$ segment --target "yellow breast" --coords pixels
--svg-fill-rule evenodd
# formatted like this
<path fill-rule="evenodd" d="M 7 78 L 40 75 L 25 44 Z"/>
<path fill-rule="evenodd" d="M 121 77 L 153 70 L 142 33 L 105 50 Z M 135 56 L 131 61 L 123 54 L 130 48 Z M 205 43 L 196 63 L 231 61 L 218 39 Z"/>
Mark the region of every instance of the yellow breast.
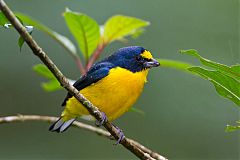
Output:
<path fill-rule="evenodd" d="M 147 80 L 146 79 L 148 73 L 148 69 L 143 71 L 134 73 L 128 70 L 118 67 L 117 68 L 111 69 L 108 76 L 89 86 L 80 91 L 81 95 L 82 94 L 96 106 L 107 115 L 108 119 L 111 121 L 117 118 L 127 111 L 128 111 L 131 106 L 135 103 L 137 99 L 140 95 L 144 86 L 144 84 Z M 68 116 L 70 118 L 83 115 L 89 115 L 88 111 L 73 97 L 68 100 L 66 104 L 66 107 L 62 115 L 63 116 Z"/>

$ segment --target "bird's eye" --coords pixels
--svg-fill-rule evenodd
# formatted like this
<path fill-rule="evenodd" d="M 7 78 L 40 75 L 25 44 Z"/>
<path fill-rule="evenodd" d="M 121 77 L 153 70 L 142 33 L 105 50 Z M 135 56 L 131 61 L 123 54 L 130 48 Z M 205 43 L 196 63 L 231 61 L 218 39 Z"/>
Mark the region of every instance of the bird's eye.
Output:
<path fill-rule="evenodd" d="M 136 59 L 138 61 L 142 60 L 142 57 L 141 56 L 137 56 Z"/>

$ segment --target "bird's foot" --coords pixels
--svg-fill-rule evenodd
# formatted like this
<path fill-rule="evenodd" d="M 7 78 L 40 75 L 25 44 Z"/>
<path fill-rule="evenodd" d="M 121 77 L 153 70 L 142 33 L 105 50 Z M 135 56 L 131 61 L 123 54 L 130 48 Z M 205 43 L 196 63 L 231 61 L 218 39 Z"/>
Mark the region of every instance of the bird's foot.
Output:
<path fill-rule="evenodd" d="M 101 112 L 101 115 L 102 119 L 99 123 L 98 119 L 95 123 L 95 125 L 99 127 L 103 125 L 107 120 L 107 117 L 105 113 L 103 112 Z"/>
<path fill-rule="evenodd" d="M 115 144 L 116 145 L 120 144 L 121 142 L 125 137 L 125 136 L 122 130 L 118 127 L 114 125 L 114 126 L 117 130 L 119 135 L 119 138 Z"/>
<path fill-rule="evenodd" d="M 113 125 L 116 129 L 118 133 L 119 137 L 119 138 L 115 144 L 116 145 L 118 145 L 120 142 L 121 144 L 121 142 L 125 137 L 125 136 L 123 132 L 120 128 L 115 125 Z M 103 125 L 107 120 L 107 117 L 105 113 L 103 112 L 101 112 L 102 119 L 99 123 L 98 119 L 95 123 L 95 125 L 99 127 Z M 116 139 L 111 135 L 110 139 L 111 138 L 112 139 Z"/>

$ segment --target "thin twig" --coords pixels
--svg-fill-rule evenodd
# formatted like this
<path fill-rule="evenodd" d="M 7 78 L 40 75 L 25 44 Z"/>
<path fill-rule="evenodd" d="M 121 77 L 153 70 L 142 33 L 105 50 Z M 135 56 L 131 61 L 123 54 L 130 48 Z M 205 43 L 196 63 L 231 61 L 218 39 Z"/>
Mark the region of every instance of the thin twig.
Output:
<path fill-rule="evenodd" d="M 12 116 L 0 117 L 0 124 L 17 122 L 34 121 L 52 122 L 54 122 L 59 118 L 57 117 L 48 116 L 32 115 L 24 115 L 18 114 L 20 115 Z M 108 132 L 100 128 L 87 124 L 77 121 L 75 121 L 72 126 L 77 128 L 79 129 L 83 129 L 89 131 L 98 135 L 106 138 L 112 140 L 111 134 Z M 127 139 L 130 141 L 144 152 L 149 154 L 152 157 L 158 160 L 166 160 L 166 159 L 157 153 L 152 151 L 139 143 L 129 138 Z"/>
<path fill-rule="evenodd" d="M 25 28 L 19 21 L 8 7 L 3 0 L 0 0 L 0 8 L 9 21 L 19 33 L 23 38 L 28 45 L 32 50 L 35 55 L 41 59 L 41 60 L 55 76 L 61 85 L 63 87 L 81 103 L 88 110 L 91 115 L 95 117 L 98 121 L 102 121 L 102 113 L 88 100 L 82 95 L 80 94 L 78 90 L 71 85 L 69 83 L 67 79 L 61 72 L 53 62 L 36 42 L 26 30 Z M 144 152 L 126 138 L 122 138 L 124 139 L 119 143 L 121 144 L 127 149 L 137 156 L 138 158 L 143 159 L 156 159 L 152 157 L 149 154 Z M 110 132 L 110 133 L 117 141 L 120 137 L 118 130 L 108 121 L 102 125 Z"/>
<path fill-rule="evenodd" d="M 33 121 L 42 121 L 51 123 L 54 122 L 60 118 L 56 117 L 49 116 L 31 115 L 25 115 L 19 114 L 15 116 L 12 116 L 0 117 L 0 124 L 16 122 Z M 100 128 L 95 127 L 84 123 L 78 122 L 80 121 L 75 121 L 72 125 L 72 126 L 86 130 L 93 132 L 101 136 L 103 136 L 107 138 L 110 138 L 110 133 Z"/>

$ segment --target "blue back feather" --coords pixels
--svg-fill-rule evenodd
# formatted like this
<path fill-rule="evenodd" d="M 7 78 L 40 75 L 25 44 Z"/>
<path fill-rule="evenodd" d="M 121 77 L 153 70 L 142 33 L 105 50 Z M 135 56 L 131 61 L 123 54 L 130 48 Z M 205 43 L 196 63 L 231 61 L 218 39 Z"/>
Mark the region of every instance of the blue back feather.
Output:
<path fill-rule="evenodd" d="M 81 76 L 79 80 L 76 81 L 73 86 L 80 91 L 81 90 L 90 85 L 93 83 L 95 83 L 103 78 L 108 75 L 109 72 L 112 68 L 119 67 L 127 69 L 133 72 L 137 72 L 143 70 L 143 65 L 139 63 L 136 61 L 136 57 L 143 53 L 145 49 L 143 47 L 137 46 L 129 46 L 131 47 L 127 47 L 121 48 L 114 53 L 108 57 L 94 64 L 85 75 Z M 72 95 L 68 93 L 61 106 L 65 106 L 68 99 L 72 97 Z"/>

